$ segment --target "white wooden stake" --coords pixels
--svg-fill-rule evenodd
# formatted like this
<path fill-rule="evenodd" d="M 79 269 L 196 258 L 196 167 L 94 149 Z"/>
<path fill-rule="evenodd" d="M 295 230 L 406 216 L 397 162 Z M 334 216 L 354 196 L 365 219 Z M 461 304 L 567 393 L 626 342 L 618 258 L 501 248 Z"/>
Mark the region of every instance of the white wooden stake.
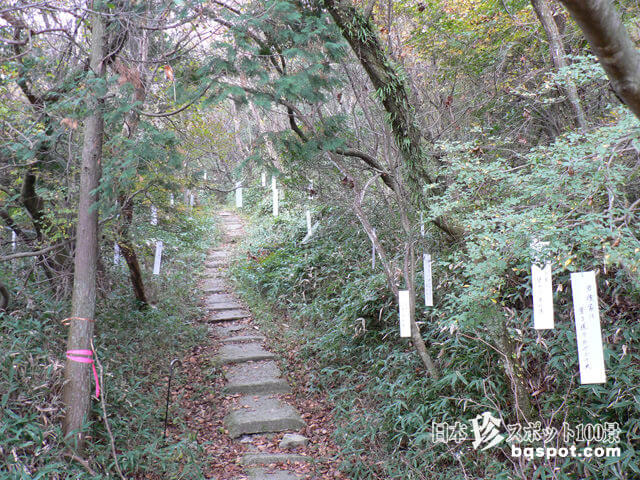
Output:
<path fill-rule="evenodd" d="M 400 331 L 400 338 L 407 338 L 411 337 L 410 312 L 410 299 L 408 290 L 399 290 L 399 309 Z"/>
<path fill-rule="evenodd" d="M 242 208 L 243 204 L 243 200 L 242 193 L 243 195 L 241 184 L 241 182 L 237 182 L 236 184 L 235 199 L 236 207 L 238 208 Z"/>
<path fill-rule="evenodd" d="M 172 192 L 170 195 L 170 205 L 173 206 L 174 206 L 175 201 L 174 196 L 174 195 Z"/>
<path fill-rule="evenodd" d="M 600 320 L 599 314 L 597 290 L 594 271 L 571 273 L 571 283 L 573 300 L 581 384 L 606 383 L 606 378 Z"/>
<path fill-rule="evenodd" d="M 118 246 L 117 242 L 114 242 L 114 254 L 113 261 L 114 265 L 119 265 L 120 263 L 120 259 L 121 257 L 119 245 Z"/>
<path fill-rule="evenodd" d="M 151 225 L 156 226 L 157 226 L 158 222 L 157 212 L 157 208 L 153 205 L 151 207 L 151 222 L 150 220 Z"/>
<path fill-rule="evenodd" d="M 421 236 L 424 237 L 425 235 L 425 226 L 423 218 L 423 212 L 420 212 L 420 228 Z"/>
<path fill-rule="evenodd" d="M 266 172 L 262 171 L 264 172 L 261 172 L 261 183 L 262 187 L 265 187 L 266 185 Z"/>
<path fill-rule="evenodd" d="M 376 250 L 375 243 L 372 239 L 372 244 L 371 263 L 372 269 L 375 269 L 376 261 Z M 376 238 L 376 228 L 372 229 L 373 237 Z"/>
<path fill-rule="evenodd" d="M 17 236 L 15 231 L 13 230 L 12 229 L 11 243 L 12 247 L 12 251 L 14 252 L 16 251 L 17 243 Z"/>
<path fill-rule="evenodd" d="M 273 206 L 273 216 L 277 218 L 279 211 L 279 205 L 278 192 L 276 178 L 272 176 L 272 192 L 273 200 L 272 199 Z"/>
<path fill-rule="evenodd" d="M 551 265 L 548 261 L 543 269 L 534 264 L 531 265 L 532 283 L 533 311 L 534 329 L 554 329 L 554 323 L 553 299 L 552 278 L 552 272 Z"/>
<path fill-rule="evenodd" d="M 193 207 L 195 203 L 194 193 L 190 193 L 189 203 L 190 207 Z"/>
<path fill-rule="evenodd" d="M 156 246 L 154 262 L 153 273 L 155 275 L 159 275 L 160 273 L 161 260 L 162 256 L 163 246 L 163 242 L 161 241 L 156 241 Z"/>
<path fill-rule="evenodd" d="M 433 306 L 433 294 L 432 271 L 432 264 L 431 255 L 424 253 L 423 256 L 423 263 L 424 285 L 425 306 L 429 307 Z"/>
<path fill-rule="evenodd" d="M 207 171 L 205 170 L 203 174 L 203 179 L 206 183 L 207 179 Z"/>
<path fill-rule="evenodd" d="M 311 235 L 312 227 L 312 222 L 311 213 L 309 209 L 307 209 L 306 212 L 306 216 L 307 232 L 307 236 L 309 236 Z"/>

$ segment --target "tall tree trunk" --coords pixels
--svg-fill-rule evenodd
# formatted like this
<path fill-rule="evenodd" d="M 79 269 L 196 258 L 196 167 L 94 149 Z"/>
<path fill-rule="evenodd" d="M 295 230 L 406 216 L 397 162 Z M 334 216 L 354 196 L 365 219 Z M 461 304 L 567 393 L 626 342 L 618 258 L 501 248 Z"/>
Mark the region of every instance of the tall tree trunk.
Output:
<path fill-rule="evenodd" d="M 103 114 L 104 102 L 97 90 L 88 93 L 87 99 L 89 115 L 85 121 L 81 166 L 76 248 L 74 262 L 74 278 L 71 317 L 78 317 L 70 321 L 67 350 L 92 350 L 96 293 L 96 276 L 98 249 L 98 224 L 97 195 L 94 193 L 99 186 L 104 126 Z M 89 412 L 90 399 L 91 365 L 67 359 L 65 370 L 65 382 L 63 398 L 66 409 L 63 425 L 65 437 L 73 442 L 78 449 L 83 449 L 85 438 L 81 430 Z M 106 34 L 100 10 L 91 14 L 92 34 L 90 60 L 90 68 L 96 79 L 103 79 L 105 75 L 105 54 Z"/>
<path fill-rule="evenodd" d="M 542 26 L 546 34 L 549 45 L 550 54 L 554 67 L 559 70 L 567 67 L 567 63 L 566 54 L 560 33 L 551 11 L 547 0 L 531 0 L 531 3 Z M 572 79 L 567 76 L 565 78 L 564 89 L 570 104 L 574 112 L 577 126 L 582 129 L 586 128 L 586 119 L 581 105 L 576 86 Z"/>
<path fill-rule="evenodd" d="M 622 101 L 629 107 L 636 117 L 640 118 L 640 56 L 620 17 L 612 0 L 560 0 L 583 31 L 586 37 L 608 76 L 614 90 Z"/>
<path fill-rule="evenodd" d="M 416 122 L 413 109 L 409 97 L 409 88 L 402 74 L 396 70 L 391 59 L 380 42 L 377 31 L 370 18 L 365 17 L 350 0 L 319 0 L 320 5 L 325 7 L 349 44 L 366 72 L 376 92 L 376 96 L 381 102 L 387 114 L 395 140 L 403 160 L 403 175 L 414 201 L 418 203 L 422 201 L 424 185 L 433 183 L 438 179 L 434 164 L 428 167 L 429 159 L 422 145 L 423 139 L 433 144 L 432 134 L 427 130 L 421 131 Z M 463 228 L 457 225 L 449 224 L 444 218 L 436 218 L 431 222 L 455 240 L 463 235 Z"/>

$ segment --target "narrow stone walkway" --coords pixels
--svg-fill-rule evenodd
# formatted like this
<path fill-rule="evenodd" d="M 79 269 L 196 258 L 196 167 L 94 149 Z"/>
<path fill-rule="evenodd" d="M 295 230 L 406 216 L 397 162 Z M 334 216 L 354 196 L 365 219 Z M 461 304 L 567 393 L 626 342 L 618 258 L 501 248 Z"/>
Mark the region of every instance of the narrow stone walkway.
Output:
<path fill-rule="evenodd" d="M 225 240 L 220 248 L 210 252 L 206 262 L 206 280 L 203 286 L 205 294 L 205 304 L 209 313 L 208 319 L 215 334 L 221 343 L 216 362 L 223 369 L 226 382 L 223 392 L 233 398 L 232 406 L 224 419 L 224 426 L 228 434 L 246 447 L 239 461 L 246 469 L 246 477 L 236 477 L 236 480 L 297 480 L 303 477 L 289 470 L 272 466 L 298 462 L 312 462 L 313 458 L 293 453 L 263 453 L 256 436 L 271 433 L 288 432 L 279 444 L 283 450 L 305 445 L 308 440 L 297 433 L 307 425 L 297 410 L 280 396 L 290 392 L 290 387 L 279 369 L 276 356 L 264 347 L 265 338 L 251 320 L 251 313 L 241 305 L 233 294 L 227 276 L 228 264 L 233 253 L 233 246 L 243 234 L 243 227 L 239 218 L 233 212 L 220 212 Z"/>

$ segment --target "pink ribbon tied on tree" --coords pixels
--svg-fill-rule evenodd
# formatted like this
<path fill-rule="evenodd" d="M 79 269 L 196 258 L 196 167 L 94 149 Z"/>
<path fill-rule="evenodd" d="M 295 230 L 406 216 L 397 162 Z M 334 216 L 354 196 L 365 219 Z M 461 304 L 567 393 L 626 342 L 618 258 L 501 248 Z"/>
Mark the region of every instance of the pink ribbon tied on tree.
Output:
<path fill-rule="evenodd" d="M 68 350 L 66 353 L 66 358 L 72 361 L 83 363 L 91 364 L 92 366 L 95 382 L 95 392 L 96 398 L 99 398 L 100 388 L 99 381 L 93 357 L 93 351 L 88 349 L 78 349 L 76 350 Z"/>

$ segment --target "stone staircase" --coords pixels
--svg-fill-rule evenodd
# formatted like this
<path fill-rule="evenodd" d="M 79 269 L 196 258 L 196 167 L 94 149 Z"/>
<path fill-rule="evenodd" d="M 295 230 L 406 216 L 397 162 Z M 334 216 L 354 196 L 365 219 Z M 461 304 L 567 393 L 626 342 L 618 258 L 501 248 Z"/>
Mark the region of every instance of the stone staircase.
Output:
<path fill-rule="evenodd" d="M 274 467 L 274 464 L 314 461 L 309 456 L 287 453 L 263 453 L 253 442 L 254 436 L 280 432 L 295 432 L 307 426 L 298 411 L 280 396 L 291 391 L 278 366 L 276 355 L 266 349 L 263 344 L 265 338 L 252 323 L 250 313 L 236 300 L 226 277 L 227 266 L 233 251 L 233 244 L 243 235 L 243 225 L 233 212 L 220 212 L 226 242 L 219 248 L 209 253 L 206 263 L 206 279 L 203 285 L 206 306 L 209 312 L 209 321 L 216 336 L 222 344 L 218 352 L 217 363 L 223 367 L 226 383 L 223 392 L 234 397 L 234 403 L 224 419 L 224 425 L 230 436 L 245 445 L 247 452 L 238 461 L 246 467 L 247 475 L 236 480 L 297 480 L 305 478 L 289 470 Z M 307 438 L 293 433 L 285 436 L 280 445 L 282 450 L 306 444 Z"/>

